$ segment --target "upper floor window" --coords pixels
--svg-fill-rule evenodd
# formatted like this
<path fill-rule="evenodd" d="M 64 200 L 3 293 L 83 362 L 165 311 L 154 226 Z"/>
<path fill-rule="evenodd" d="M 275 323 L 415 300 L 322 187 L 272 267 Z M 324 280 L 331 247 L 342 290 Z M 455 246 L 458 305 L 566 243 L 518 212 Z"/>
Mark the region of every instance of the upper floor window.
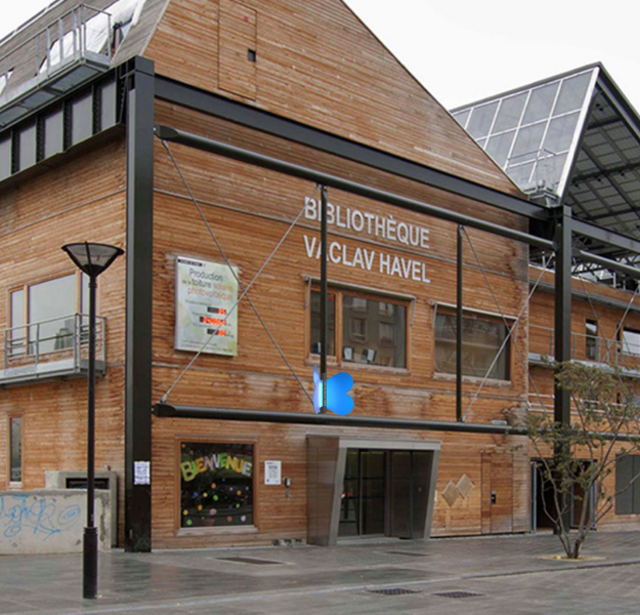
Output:
<path fill-rule="evenodd" d="M 586 335 L 585 339 L 586 343 L 586 360 L 591 361 L 596 361 L 599 359 L 598 326 L 597 320 L 586 320 Z"/>
<path fill-rule="evenodd" d="M 327 355 L 340 358 L 343 363 L 354 363 L 399 368 L 407 368 L 407 333 L 406 320 L 407 308 L 406 303 L 398 300 L 367 295 L 345 290 L 335 289 L 329 295 Z M 311 343 L 310 352 L 317 355 L 320 351 L 320 293 L 314 290 L 311 294 L 310 337 Z"/>
<path fill-rule="evenodd" d="M 41 354 L 72 347 L 74 337 L 75 313 L 88 313 L 88 277 L 80 272 L 13 289 L 10 293 L 10 319 L 12 354 L 35 353 Z"/>
<path fill-rule="evenodd" d="M 462 343 L 462 375 L 503 380 L 510 380 L 510 344 L 505 342 L 508 331 L 504 323 L 488 316 L 474 314 L 467 312 L 463 318 Z M 456 317 L 454 313 L 437 311 L 435 326 L 435 372 L 456 374 Z"/>
<path fill-rule="evenodd" d="M 622 353 L 629 355 L 640 356 L 640 332 L 633 330 L 625 328 L 622 333 Z"/>

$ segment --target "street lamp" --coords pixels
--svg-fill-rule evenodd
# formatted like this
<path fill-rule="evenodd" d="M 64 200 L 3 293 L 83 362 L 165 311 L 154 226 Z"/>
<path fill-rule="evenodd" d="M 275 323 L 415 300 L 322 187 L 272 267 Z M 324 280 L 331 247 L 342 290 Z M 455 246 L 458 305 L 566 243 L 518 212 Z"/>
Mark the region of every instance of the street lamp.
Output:
<path fill-rule="evenodd" d="M 97 576 L 98 568 L 97 531 L 94 520 L 95 462 L 95 353 L 96 331 L 96 278 L 109 267 L 117 257 L 124 253 L 122 249 L 109 245 L 84 242 L 80 243 L 66 244 L 62 248 L 81 271 L 89 277 L 89 343 L 88 366 L 88 442 L 87 465 L 87 525 L 84 529 L 83 544 L 83 598 L 88 599 L 97 599 Z"/>

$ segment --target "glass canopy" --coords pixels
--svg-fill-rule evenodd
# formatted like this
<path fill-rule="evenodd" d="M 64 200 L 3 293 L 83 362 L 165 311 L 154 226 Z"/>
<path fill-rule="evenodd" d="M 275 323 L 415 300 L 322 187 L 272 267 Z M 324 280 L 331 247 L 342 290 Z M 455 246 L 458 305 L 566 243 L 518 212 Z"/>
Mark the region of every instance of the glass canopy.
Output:
<path fill-rule="evenodd" d="M 587 113 L 598 70 L 592 67 L 587 69 L 493 97 L 452 111 L 453 116 L 524 192 L 530 193 L 545 190 L 561 195 L 567 179 L 570 153 L 577 145 L 579 133 Z"/>

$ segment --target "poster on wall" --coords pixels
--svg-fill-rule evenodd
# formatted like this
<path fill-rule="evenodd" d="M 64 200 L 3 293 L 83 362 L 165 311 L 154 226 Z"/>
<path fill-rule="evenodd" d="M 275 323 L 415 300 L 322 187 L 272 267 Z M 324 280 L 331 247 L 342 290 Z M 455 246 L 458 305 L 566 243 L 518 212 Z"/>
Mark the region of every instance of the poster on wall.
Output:
<path fill-rule="evenodd" d="M 182 257 L 176 257 L 176 294 L 175 349 L 233 356 L 237 356 L 237 310 L 231 311 L 237 300 L 238 283 L 228 265 Z M 238 268 L 233 269 L 238 276 Z"/>
<path fill-rule="evenodd" d="M 181 493 L 180 528 L 223 527 L 253 524 L 253 445 L 248 444 L 199 442 L 182 442 L 180 452 L 180 479 Z"/>

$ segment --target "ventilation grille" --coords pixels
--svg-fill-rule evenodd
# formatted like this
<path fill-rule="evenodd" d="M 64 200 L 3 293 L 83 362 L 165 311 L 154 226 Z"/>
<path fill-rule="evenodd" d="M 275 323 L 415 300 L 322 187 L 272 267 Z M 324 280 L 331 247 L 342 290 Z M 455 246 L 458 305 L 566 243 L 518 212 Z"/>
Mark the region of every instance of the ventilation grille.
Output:
<path fill-rule="evenodd" d="M 414 594 L 421 593 L 421 590 L 414 590 L 403 588 L 386 588 L 388 589 L 368 590 L 371 593 L 380 594 L 389 596 L 409 594 Z"/>
<path fill-rule="evenodd" d="M 456 599 L 476 597 L 482 596 L 483 594 L 467 591 L 461 591 L 451 591 L 434 593 L 433 595 L 438 596 Z"/>

